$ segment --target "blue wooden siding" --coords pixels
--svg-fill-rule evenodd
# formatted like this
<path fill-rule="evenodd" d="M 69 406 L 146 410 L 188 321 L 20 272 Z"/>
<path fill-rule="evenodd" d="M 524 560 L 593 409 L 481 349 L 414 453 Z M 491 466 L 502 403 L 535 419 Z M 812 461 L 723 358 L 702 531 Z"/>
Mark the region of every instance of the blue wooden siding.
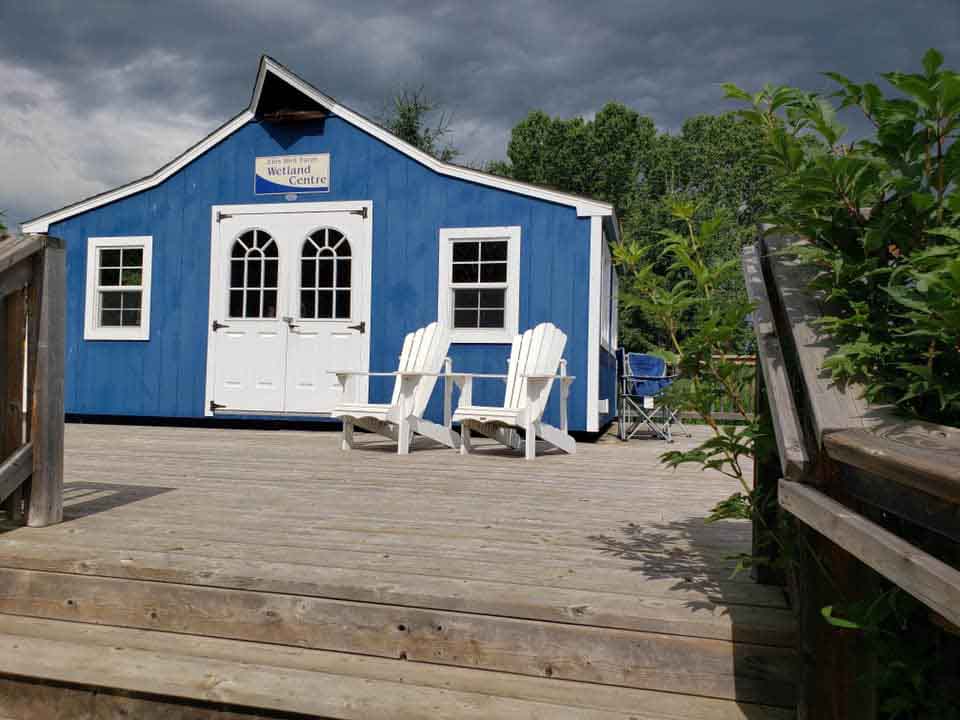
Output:
<path fill-rule="evenodd" d="M 67 343 L 66 409 L 68 413 L 174 417 L 203 417 L 207 343 L 211 205 L 278 202 L 279 197 L 253 195 L 255 156 L 328 152 L 331 156 L 331 189 L 328 193 L 300 195 L 302 202 L 368 200 L 373 202 L 373 267 L 371 333 L 371 370 L 394 370 L 404 333 L 437 319 L 438 230 L 442 227 L 521 226 L 520 329 L 549 319 L 570 336 L 566 352 L 570 373 L 577 376 L 570 396 L 571 428 L 586 428 L 588 268 L 590 218 L 577 218 L 575 209 L 439 175 L 340 119 L 331 116 L 324 124 L 279 127 L 250 123 L 156 187 L 55 224 L 48 231 L 67 242 L 69 320 Z M 146 342 L 83 341 L 83 315 L 87 240 L 88 236 L 153 235 L 153 266 L 150 340 Z M 450 349 L 455 368 L 465 371 L 504 372 L 508 345 L 462 345 Z M 500 403 L 504 386 L 495 381 L 478 384 L 474 401 Z M 371 384 L 371 401 L 386 401 L 390 395 L 387 382 Z M 548 411 L 547 421 L 559 421 L 555 398 Z M 437 418 L 441 408 L 436 396 L 429 412 Z"/>

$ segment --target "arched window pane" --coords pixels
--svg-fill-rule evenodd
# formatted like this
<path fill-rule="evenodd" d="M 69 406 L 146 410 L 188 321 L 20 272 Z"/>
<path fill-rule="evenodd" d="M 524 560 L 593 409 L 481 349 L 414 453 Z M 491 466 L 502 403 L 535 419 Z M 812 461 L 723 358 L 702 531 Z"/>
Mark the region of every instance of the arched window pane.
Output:
<path fill-rule="evenodd" d="M 228 311 L 231 318 L 253 319 L 262 318 L 273 318 L 277 316 L 278 258 L 277 245 L 271 236 L 263 230 L 250 230 L 238 237 L 231 250 L 230 273 L 230 284 L 228 299 Z"/>
<path fill-rule="evenodd" d="M 350 244 L 343 234 L 333 228 L 320 228 L 304 240 L 300 258 L 300 299 L 301 319 L 349 319 L 351 310 L 351 299 L 352 269 Z"/>

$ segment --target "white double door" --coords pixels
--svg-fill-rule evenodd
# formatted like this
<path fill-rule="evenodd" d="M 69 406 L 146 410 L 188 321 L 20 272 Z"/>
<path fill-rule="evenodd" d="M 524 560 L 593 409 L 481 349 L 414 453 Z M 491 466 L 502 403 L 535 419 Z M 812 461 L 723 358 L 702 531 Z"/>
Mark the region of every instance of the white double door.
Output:
<path fill-rule="evenodd" d="M 306 204 L 214 207 L 211 259 L 211 324 L 208 336 L 207 413 L 328 413 L 340 396 L 334 370 L 368 370 L 369 364 L 371 209 L 368 203 L 314 203 Z M 366 397 L 365 383 L 361 383 L 357 397 Z"/>

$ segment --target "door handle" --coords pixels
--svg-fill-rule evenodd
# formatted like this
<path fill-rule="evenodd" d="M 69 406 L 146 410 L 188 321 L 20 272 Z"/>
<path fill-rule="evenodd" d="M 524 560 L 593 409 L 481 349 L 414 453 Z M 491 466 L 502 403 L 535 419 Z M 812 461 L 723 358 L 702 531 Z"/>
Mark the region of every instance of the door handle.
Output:
<path fill-rule="evenodd" d="M 362 320 L 359 324 L 347 326 L 348 329 L 355 330 L 359 331 L 360 335 L 365 334 L 366 330 L 366 322 Z"/>
<path fill-rule="evenodd" d="M 289 329 L 292 330 L 299 327 L 299 325 L 293 322 L 294 318 L 290 316 L 285 316 L 281 318 L 284 322 L 288 324 Z"/>

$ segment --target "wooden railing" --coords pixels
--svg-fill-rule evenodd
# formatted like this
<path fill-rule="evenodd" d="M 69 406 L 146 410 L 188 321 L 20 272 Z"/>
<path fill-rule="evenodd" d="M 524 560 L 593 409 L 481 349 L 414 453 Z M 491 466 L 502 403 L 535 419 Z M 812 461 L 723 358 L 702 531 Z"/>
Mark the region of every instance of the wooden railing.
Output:
<path fill-rule="evenodd" d="M 836 347 L 817 327 L 825 308 L 810 289 L 811 271 L 783 249 L 799 240 L 772 236 L 743 251 L 743 267 L 748 293 L 757 306 L 754 317 L 758 346 L 758 398 L 773 420 L 778 457 L 755 463 L 755 485 L 776 494 L 780 507 L 798 521 L 788 543 L 798 548 L 795 569 L 786 580 L 798 614 L 804 671 L 801 679 L 800 718 L 877 718 L 876 695 L 867 679 L 875 670 L 877 658 L 862 634 L 839 631 L 823 620 L 822 607 L 874 597 L 891 582 L 927 606 L 929 623 L 944 633 L 944 644 L 957 653 L 960 616 L 960 429 L 900 418 L 889 408 L 866 404 L 859 386 L 836 387 L 822 363 Z"/>
<path fill-rule="evenodd" d="M 63 505 L 64 369 L 65 328 L 65 253 L 61 240 L 47 236 L 33 235 L 20 238 L 0 238 L 0 404 L 0 500 L 8 523 L 44 526 L 62 521 Z"/>

